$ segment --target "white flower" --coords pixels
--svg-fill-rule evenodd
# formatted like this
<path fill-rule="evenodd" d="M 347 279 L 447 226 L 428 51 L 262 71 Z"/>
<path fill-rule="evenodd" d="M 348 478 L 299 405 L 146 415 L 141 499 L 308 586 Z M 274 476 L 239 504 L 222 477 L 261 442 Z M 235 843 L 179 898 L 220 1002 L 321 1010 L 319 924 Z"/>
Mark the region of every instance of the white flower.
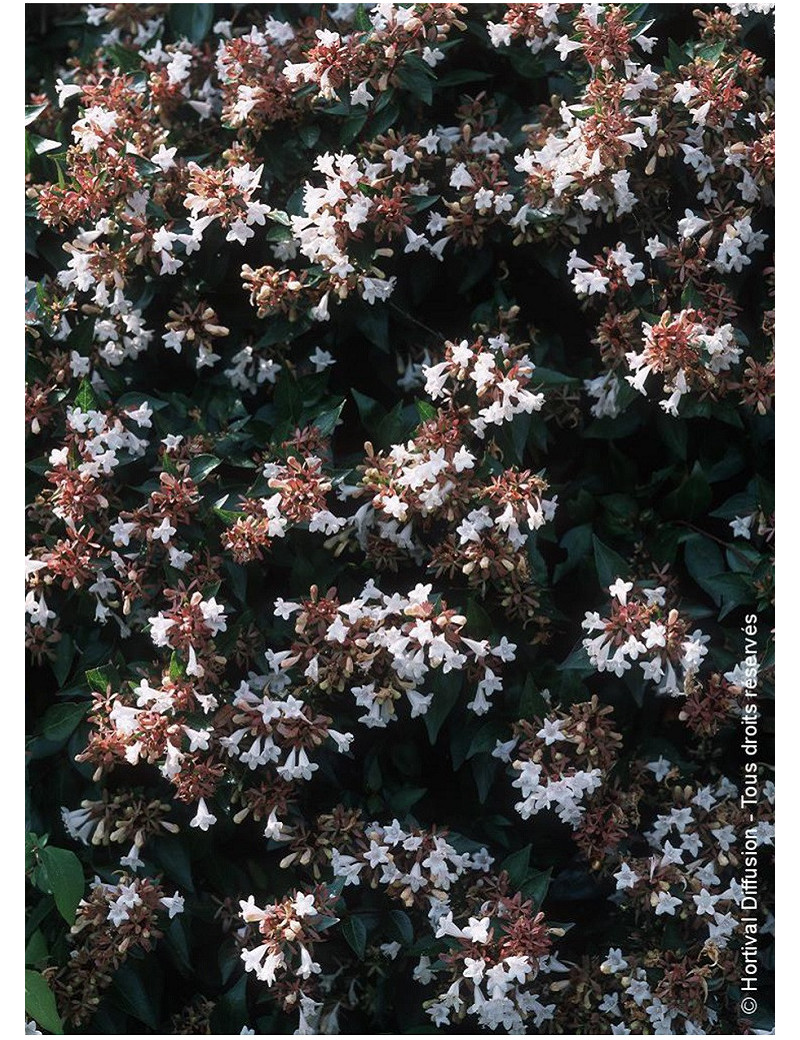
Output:
<path fill-rule="evenodd" d="M 310 355 L 309 359 L 315 367 L 315 373 L 322 373 L 326 368 L 331 366 L 336 363 L 334 358 L 330 353 L 318 347 L 316 347 L 314 352 Z"/>
<path fill-rule="evenodd" d="M 176 166 L 174 159 L 177 149 L 174 147 L 168 149 L 162 143 L 157 153 L 150 157 L 150 161 L 161 168 L 162 172 L 166 172 Z"/>
<path fill-rule="evenodd" d="M 441 61 L 445 59 L 445 53 L 438 48 L 431 49 L 429 46 L 425 46 L 421 55 L 422 60 L 432 68 L 433 68 Z"/>
<path fill-rule="evenodd" d="M 562 62 L 566 60 L 568 54 L 577 49 L 582 49 L 583 45 L 579 42 L 570 40 L 565 34 L 559 40 L 555 48 L 556 51 L 560 56 Z"/>
<path fill-rule="evenodd" d="M 612 596 L 618 599 L 619 603 L 624 606 L 627 602 L 627 595 L 633 588 L 633 582 L 625 582 L 622 578 L 617 578 L 615 582 L 609 587 L 609 591 Z"/>
<path fill-rule="evenodd" d="M 205 832 L 217 822 L 217 817 L 209 811 L 204 798 L 201 797 L 199 801 L 196 815 L 190 822 L 190 826 L 197 828 Z"/>
<path fill-rule="evenodd" d="M 122 547 L 128 546 L 130 537 L 133 532 L 137 530 L 138 526 L 135 522 L 126 522 L 119 518 L 109 526 L 109 531 L 112 535 L 114 545 Z"/>
<path fill-rule="evenodd" d="M 751 529 L 754 518 L 754 514 L 743 517 L 736 516 L 734 520 L 729 523 L 734 537 L 741 537 L 749 540 L 751 536 Z"/>
<path fill-rule="evenodd" d="M 720 896 L 712 896 L 708 889 L 702 888 L 699 895 L 693 895 L 692 898 L 696 905 L 696 911 L 699 916 L 705 914 L 713 917 L 715 913 L 714 907 Z"/>
<path fill-rule="evenodd" d="M 645 250 L 653 259 L 655 259 L 665 254 L 667 250 L 667 248 L 660 240 L 657 236 L 648 238 Z"/>
<path fill-rule="evenodd" d="M 488 916 L 480 919 L 471 916 L 468 921 L 468 925 L 462 931 L 463 937 L 474 943 L 479 944 L 485 944 L 489 942 L 489 931 L 491 920 Z"/>
<path fill-rule="evenodd" d="M 184 912 L 184 898 L 176 891 L 173 896 L 161 898 L 160 902 L 168 911 L 169 919 L 172 919 L 177 915 Z"/>
<path fill-rule="evenodd" d="M 683 865 L 683 850 L 675 847 L 667 840 L 664 844 L 664 851 L 660 865 L 662 868 L 672 864 Z"/>
<path fill-rule="evenodd" d="M 621 949 L 617 948 L 610 948 L 606 960 L 599 966 L 602 973 L 609 974 L 613 974 L 621 971 L 628 967 L 628 962 L 622 957 Z"/>
<path fill-rule="evenodd" d="M 701 91 L 690 81 L 684 81 L 674 86 L 673 102 L 686 105 Z"/>
<path fill-rule="evenodd" d="M 298 894 L 292 903 L 292 907 L 299 918 L 310 916 L 314 916 L 318 913 L 314 905 L 315 899 L 314 894 Z"/>
<path fill-rule="evenodd" d="M 688 238 L 692 237 L 705 227 L 709 226 L 710 222 L 695 215 L 692 210 L 686 208 L 684 217 L 678 223 L 678 233 L 683 238 Z"/>
<path fill-rule="evenodd" d="M 454 168 L 451 174 L 450 181 L 450 186 L 457 189 L 462 188 L 470 188 L 474 187 L 474 180 L 468 172 L 464 163 L 458 163 Z"/>
<path fill-rule="evenodd" d="M 413 253 L 418 252 L 424 246 L 428 246 L 428 241 L 426 237 L 413 231 L 410 226 L 406 228 L 407 243 L 404 249 L 404 253 Z"/>
<path fill-rule="evenodd" d="M 219 633 L 227 631 L 227 620 L 225 616 L 225 607 L 217 602 L 213 596 L 207 601 L 201 601 L 199 605 L 205 624 L 213 636 Z"/>
<path fill-rule="evenodd" d="M 552 720 L 544 718 L 543 728 L 536 733 L 537 737 L 545 740 L 545 743 L 548 747 L 557 741 L 562 741 L 567 739 L 561 732 L 561 728 L 564 724 L 562 720 Z"/>
<path fill-rule="evenodd" d="M 247 241 L 255 236 L 254 230 L 240 218 L 236 218 L 231 224 L 226 237 L 226 241 L 231 242 L 237 242 L 243 246 Z"/>
<path fill-rule="evenodd" d="M 671 763 L 662 756 L 659 756 L 658 760 L 647 763 L 647 768 L 654 773 L 657 782 L 661 782 L 668 774 L 671 768 Z"/>
<path fill-rule="evenodd" d="M 655 907 L 655 916 L 667 915 L 674 916 L 676 908 L 681 905 L 681 900 L 664 891 L 658 892 L 658 900 Z"/>
<path fill-rule="evenodd" d="M 335 742 L 339 753 L 346 753 L 349 749 L 354 739 L 354 735 L 350 733 L 343 733 L 333 729 L 329 729 L 328 734 L 331 739 Z"/>
<path fill-rule="evenodd" d="M 402 145 L 395 149 L 388 149 L 384 154 L 384 159 L 389 162 L 392 172 L 396 172 L 403 173 L 408 165 L 412 165 L 414 161 L 413 156 L 409 156 Z"/>
<path fill-rule="evenodd" d="M 486 26 L 492 45 L 497 48 L 501 46 L 509 46 L 511 42 L 512 28 L 510 25 L 503 23 L 494 23 L 490 21 Z"/>
<path fill-rule="evenodd" d="M 161 612 L 156 616 L 148 619 L 151 629 L 151 637 L 155 646 L 160 647 L 168 645 L 168 633 L 170 628 L 176 623 L 174 619 L 166 618 Z"/>
<path fill-rule="evenodd" d="M 152 541 L 160 540 L 165 545 L 178 530 L 169 522 L 169 519 L 165 517 L 156 527 L 150 530 L 149 534 Z"/>
<path fill-rule="evenodd" d="M 274 808 L 270 813 L 264 833 L 264 836 L 273 840 L 282 840 L 283 836 L 284 825 L 277 817 L 276 811 Z"/>
<path fill-rule="evenodd" d="M 640 876 L 633 872 L 627 863 L 623 862 L 618 872 L 613 875 L 617 882 L 617 890 L 620 891 L 629 888 L 633 888 L 636 882 L 640 880 Z"/>
<path fill-rule="evenodd" d="M 368 89 L 368 81 L 365 80 L 357 86 L 354 90 L 350 92 L 350 96 L 351 104 L 355 105 L 368 106 L 369 102 L 373 100 L 373 96 Z"/>
<path fill-rule="evenodd" d="M 133 843 L 128 853 L 120 858 L 120 865 L 129 867 L 134 872 L 138 871 L 144 863 L 140 855 L 139 847 Z"/>
<path fill-rule="evenodd" d="M 188 552 L 178 549 L 171 545 L 168 549 L 170 565 L 178 570 L 184 570 L 186 566 L 192 559 L 192 554 Z"/>
<path fill-rule="evenodd" d="M 65 84 L 62 79 L 58 78 L 55 83 L 55 87 L 58 97 L 58 102 L 59 108 L 63 108 L 66 101 L 71 97 L 80 95 L 84 90 L 79 84 Z"/>

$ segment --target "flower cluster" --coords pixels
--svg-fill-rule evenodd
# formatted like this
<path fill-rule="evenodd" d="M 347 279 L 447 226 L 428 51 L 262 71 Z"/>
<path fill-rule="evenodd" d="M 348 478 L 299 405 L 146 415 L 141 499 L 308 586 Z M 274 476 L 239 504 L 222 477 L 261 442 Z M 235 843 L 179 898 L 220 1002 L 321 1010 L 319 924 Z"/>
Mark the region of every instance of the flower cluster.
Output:
<path fill-rule="evenodd" d="M 266 836 L 280 838 L 282 828 L 276 812 L 285 813 L 288 802 L 293 798 L 293 781 L 309 780 L 320 765 L 307 757 L 324 744 L 344 753 L 354 738 L 331 727 L 331 718 L 319 714 L 299 697 L 284 693 L 288 681 L 279 668 L 286 655 L 267 653 L 274 670 L 261 677 L 251 672 L 222 702 L 221 691 L 210 693 L 206 672 L 199 676 L 197 660 L 184 671 L 172 665 L 158 680 L 145 677 L 137 684 L 128 681 L 120 692 L 99 692 L 95 696 L 88 747 L 78 755 L 78 760 L 94 763 L 96 779 L 120 765 L 155 765 L 174 788 L 177 799 L 198 804 L 190 825 L 205 832 L 218 820 L 207 804 L 238 762 L 238 789 L 232 796 L 232 804 L 242 803 L 234 819 L 267 819 Z"/>
<path fill-rule="evenodd" d="M 516 756 L 511 764 L 516 776 L 512 786 L 520 790 L 523 800 L 515 805 L 516 811 L 526 820 L 543 810 L 554 810 L 560 820 L 576 830 L 582 825 L 586 807 L 585 803 L 604 784 L 608 770 L 615 764 L 621 741 L 620 734 L 612 729 L 608 717 L 612 709 L 608 706 L 601 707 L 596 697 L 589 702 L 573 705 L 569 712 L 559 712 L 543 719 L 521 720 L 518 725 L 516 738 L 509 743 L 499 745 L 495 753 L 505 761 L 511 761 L 511 755 Z"/>
<path fill-rule="evenodd" d="M 161 886 L 149 880 L 123 875 L 117 883 L 109 884 L 96 879 L 90 887 L 88 898 L 80 902 L 76 920 L 71 930 L 72 954 L 67 966 L 52 974 L 52 982 L 65 1016 L 72 1026 L 80 1027 L 90 1019 L 99 1004 L 102 990 L 111 984 L 114 973 L 130 954 L 137 950 L 148 952 L 161 937 L 163 924 L 184 911 L 184 898 L 177 892 L 168 897 Z"/>
<path fill-rule="evenodd" d="M 265 464 L 262 474 L 266 477 L 269 493 L 265 496 L 244 498 L 233 522 L 223 537 L 223 546 L 230 551 L 234 559 L 240 563 L 263 558 L 264 553 L 269 551 L 276 539 L 285 538 L 288 526 L 307 523 L 309 532 L 323 531 L 327 534 L 333 534 L 344 525 L 345 519 L 334 516 L 326 507 L 326 497 L 334 485 L 324 470 L 322 459 L 310 453 L 301 458 L 289 454 L 284 465 L 274 460 Z M 303 447 L 308 451 L 312 446 L 307 439 Z"/>
<path fill-rule="evenodd" d="M 463 31 L 466 27 L 458 16 L 466 13 L 466 8 L 456 3 L 416 4 L 407 8 L 381 4 L 370 12 L 367 19 L 368 31 L 344 33 L 318 28 L 309 44 L 299 55 L 303 60 L 290 62 L 283 68 L 283 74 L 291 84 L 314 83 L 323 99 L 335 99 L 342 88 L 346 89 L 354 106 L 368 106 L 374 99 L 371 90 L 377 95 L 391 84 L 402 84 L 401 68 L 415 57 L 433 69 L 445 55 L 436 45 L 446 41 L 452 27 Z"/>
<path fill-rule="evenodd" d="M 170 804 L 156 800 L 149 801 L 132 791 L 121 791 L 114 794 L 104 790 L 102 799 L 97 800 L 85 799 L 79 809 L 73 810 L 62 807 L 62 818 L 66 832 L 73 838 L 87 845 L 131 844 L 127 855 L 120 860 L 121 864 L 135 871 L 142 863 L 140 852 L 148 840 L 161 835 L 179 833 L 178 825 L 165 818 L 171 809 Z"/>
<path fill-rule="evenodd" d="M 313 586 L 309 597 L 298 602 L 277 601 L 275 615 L 294 619 L 294 638 L 289 649 L 271 653 L 275 678 L 272 684 L 329 703 L 347 692 L 363 712 L 358 721 L 371 728 L 384 728 L 398 717 L 398 707 L 406 701 L 412 718 L 427 713 L 436 694 L 419 689 L 432 682 L 432 672 L 464 672 L 474 694 L 466 706 L 479 716 L 489 710 L 492 695 L 503 689 L 502 669 L 504 662 L 514 661 L 516 647 L 504 637 L 494 647 L 489 640 L 475 640 L 462 633 L 468 620 L 432 593 L 432 585 L 417 584 L 407 595 L 382 593 L 371 580 L 354 599 L 342 602 L 333 588 L 324 596 Z"/>
<path fill-rule="evenodd" d="M 652 854 L 641 859 L 631 857 L 623 860 L 614 876 L 627 904 L 649 909 L 657 917 L 664 915 L 681 917 L 693 931 L 697 931 L 707 946 L 725 949 L 740 926 L 736 908 L 741 906 L 751 875 L 743 871 L 745 832 L 755 848 L 773 844 L 774 834 L 770 808 L 774 795 L 769 784 L 757 820 L 748 831 L 749 815 L 738 802 L 738 789 L 723 777 L 719 784 L 678 789 L 669 812 L 657 814 L 646 835 Z M 663 758 L 652 764 L 656 777 L 671 768 Z"/>
<path fill-rule="evenodd" d="M 674 316 L 667 311 L 656 325 L 643 324 L 643 345 L 641 353 L 630 353 L 625 357 L 634 374 L 626 377 L 632 387 L 647 396 L 645 384 L 651 373 L 664 377 L 664 391 L 668 396 L 660 402 L 666 413 L 677 415 L 681 398 L 693 389 L 713 391 L 716 378 L 739 360 L 741 348 L 735 345 L 732 325 L 726 324 L 718 327 L 712 332 L 699 320 L 696 312 L 687 309 Z"/>
<path fill-rule="evenodd" d="M 315 946 L 321 939 L 320 931 L 337 922 L 332 913 L 334 899 L 323 885 L 310 892 L 298 892 L 262 909 L 256 905 L 253 896 L 240 903 L 242 920 L 249 925 L 255 925 L 259 943 L 255 948 L 243 949 L 241 956 L 247 972 L 254 972 L 257 978 L 271 987 L 275 985 L 278 997 L 287 1009 L 295 1007 L 305 997 L 310 997 L 304 990 L 313 988 L 313 977 L 320 974 L 322 968 L 313 958 Z"/>
<path fill-rule="evenodd" d="M 513 465 L 500 469 L 493 428 L 540 410 L 545 396 L 529 389 L 535 367 L 520 346 L 514 346 L 503 333 L 489 338 L 446 344 L 444 360 L 424 368 L 426 392 L 432 400 L 442 402 L 418 427 L 413 438 L 379 453 L 367 445 L 368 457 L 356 495 L 370 494 L 371 502 L 356 513 L 356 535 L 377 566 L 394 569 L 407 556 L 426 561 L 434 577 L 462 575 L 471 588 L 498 590 L 509 613 L 518 613 L 526 621 L 546 625 L 546 617 L 538 612 L 539 595 L 529 571 L 528 539 L 555 515 L 556 499 L 544 497 L 549 485 L 543 476 Z"/>
<path fill-rule="evenodd" d="M 492 1030 L 502 1026 L 506 1033 L 521 1033 L 529 1021 L 538 1028 L 552 1019 L 556 1005 L 542 1003 L 541 992 L 530 989 L 540 973 L 550 971 L 551 930 L 544 921 L 544 915 L 519 894 L 511 898 L 499 893 L 483 902 L 466 924 L 456 925 L 451 912 L 438 918 L 436 936 L 448 939 L 449 950 L 440 957 L 444 969 L 421 963 L 415 973 L 419 981 L 434 979 L 441 986 L 440 974 L 445 974 L 450 985 L 427 1004 L 427 1012 L 436 1026 L 466 1021 L 466 1016 L 473 1016 L 479 1026 Z"/>
<path fill-rule="evenodd" d="M 587 612 L 582 626 L 588 633 L 599 632 L 597 636 L 587 636 L 582 643 L 592 665 L 600 672 L 610 672 L 619 677 L 638 663 L 646 680 L 659 683 L 659 691 L 675 695 L 684 692 L 687 681 L 695 674 L 707 653 L 708 638 L 698 629 L 692 632 L 675 607 L 667 609 L 664 586 L 635 589 L 634 583 L 619 578 L 608 588 L 612 596 L 609 617 L 602 617 L 596 612 Z"/>
<path fill-rule="evenodd" d="M 415 829 L 404 830 L 396 819 L 388 827 L 375 822 L 365 826 L 357 841 L 348 842 L 348 854 L 333 848 L 331 863 L 335 878 L 343 879 L 344 887 L 362 885 L 372 888 L 383 885 L 389 898 L 396 900 L 408 908 L 429 909 L 428 918 L 438 928 L 442 916 L 448 914 L 452 923 L 452 911 L 448 911 L 451 887 L 471 872 L 487 872 L 493 861 L 484 847 L 474 854 L 460 853 L 447 840 L 447 835 Z"/>

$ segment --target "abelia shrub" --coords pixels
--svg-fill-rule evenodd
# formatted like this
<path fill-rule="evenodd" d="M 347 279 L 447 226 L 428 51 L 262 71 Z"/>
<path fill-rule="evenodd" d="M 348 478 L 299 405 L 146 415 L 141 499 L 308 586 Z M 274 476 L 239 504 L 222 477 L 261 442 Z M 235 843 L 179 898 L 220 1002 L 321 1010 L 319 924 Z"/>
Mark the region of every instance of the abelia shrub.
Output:
<path fill-rule="evenodd" d="M 225 1035 L 314 1033 L 753 1034 L 773 1029 L 774 663 L 774 24 L 770 4 L 382 4 L 171 4 L 29 5 L 26 128 L 26 649 L 27 655 L 26 1032 Z"/>

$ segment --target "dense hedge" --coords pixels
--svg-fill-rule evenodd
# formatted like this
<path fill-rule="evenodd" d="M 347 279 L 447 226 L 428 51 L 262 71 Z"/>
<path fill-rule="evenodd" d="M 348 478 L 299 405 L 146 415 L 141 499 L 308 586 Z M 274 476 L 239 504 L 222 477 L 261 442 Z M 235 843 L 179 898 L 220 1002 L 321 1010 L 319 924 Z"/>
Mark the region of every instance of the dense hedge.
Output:
<path fill-rule="evenodd" d="M 380 4 L 29 6 L 26 183 L 28 782 L 26 1012 L 45 1031 L 98 1033 L 747 1033 L 772 1027 L 773 323 L 774 82 L 772 5 Z"/>

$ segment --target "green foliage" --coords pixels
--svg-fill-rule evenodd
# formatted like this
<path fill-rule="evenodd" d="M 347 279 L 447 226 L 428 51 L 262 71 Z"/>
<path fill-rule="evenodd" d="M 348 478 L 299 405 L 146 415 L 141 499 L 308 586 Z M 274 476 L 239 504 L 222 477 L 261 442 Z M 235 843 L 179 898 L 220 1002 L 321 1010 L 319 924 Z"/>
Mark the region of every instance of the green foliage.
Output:
<path fill-rule="evenodd" d="M 84 878 L 82 865 L 76 855 L 71 851 L 47 846 L 40 851 L 37 885 L 42 891 L 52 894 L 59 912 L 69 925 L 74 923 L 76 910 L 84 892 Z"/>
<path fill-rule="evenodd" d="M 54 997 L 41 973 L 26 968 L 25 975 L 25 1012 L 40 1025 L 52 1033 L 61 1035 L 64 1031 L 62 1023 L 57 1010 Z"/>
<path fill-rule="evenodd" d="M 169 23 L 176 38 L 184 37 L 193 43 L 200 43 L 208 33 L 214 20 L 214 13 L 215 5 L 206 3 L 173 4 L 169 10 Z"/>

